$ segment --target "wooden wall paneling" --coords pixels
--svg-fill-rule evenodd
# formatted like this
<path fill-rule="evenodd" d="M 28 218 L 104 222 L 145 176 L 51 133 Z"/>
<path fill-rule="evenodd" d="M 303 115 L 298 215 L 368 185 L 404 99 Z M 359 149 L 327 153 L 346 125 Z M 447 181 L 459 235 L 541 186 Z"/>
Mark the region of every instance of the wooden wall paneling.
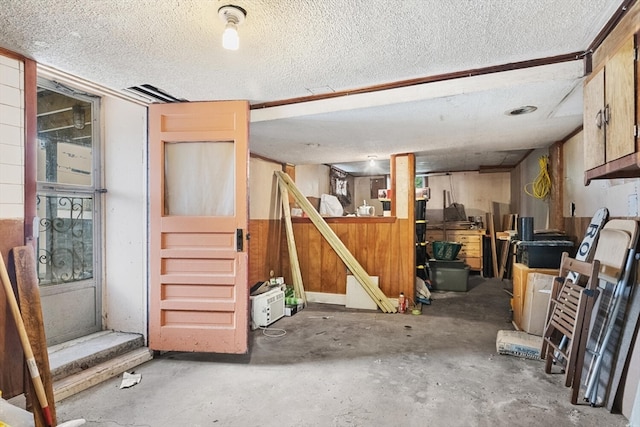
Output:
<path fill-rule="evenodd" d="M 386 223 L 366 222 L 329 223 L 331 228 L 369 275 L 379 277 L 379 287 L 384 294 L 394 298 L 402 292 L 409 296 L 413 295 L 415 279 L 415 254 L 414 231 L 408 220 L 404 219 Z M 346 294 L 346 266 L 311 222 L 297 222 L 293 224 L 298 248 L 303 248 L 299 253 L 301 270 L 306 291 L 342 294 Z M 283 268 L 288 257 L 283 248 L 282 261 Z"/>
<path fill-rule="evenodd" d="M 385 292 L 387 292 L 390 297 L 398 298 L 401 289 L 400 284 L 401 267 L 403 256 L 401 252 L 401 241 L 399 221 L 399 220 L 392 224 L 389 242 L 389 258 L 390 268 L 388 282 L 385 282 Z"/>
<path fill-rule="evenodd" d="M 319 231 L 311 224 L 305 224 L 306 234 L 308 245 L 306 252 L 308 257 L 308 278 L 304 277 L 309 283 L 308 290 L 316 292 L 327 292 L 323 290 L 322 265 L 322 247 L 324 240 Z"/>
<path fill-rule="evenodd" d="M 318 231 L 314 229 L 314 233 L 319 237 L 321 251 L 320 262 L 320 272 L 319 276 L 320 280 L 320 286 L 321 292 L 328 293 L 337 293 L 337 286 L 335 273 L 336 265 L 336 259 L 337 257 L 330 245 L 321 235 Z"/>
<path fill-rule="evenodd" d="M 392 249 L 389 244 L 391 235 L 391 228 L 393 224 L 381 223 L 376 224 L 375 234 L 377 237 L 375 241 L 375 263 L 377 275 L 379 276 L 380 287 L 384 282 L 385 286 L 390 285 L 390 252 Z M 389 294 L 392 296 L 395 294 Z"/>
<path fill-rule="evenodd" d="M 331 228 L 369 275 L 379 277 L 379 288 L 385 295 L 394 298 L 402 291 L 407 295 L 412 295 L 414 291 L 415 275 L 415 235 L 409 221 L 405 219 L 387 223 L 361 222 L 330 223 Z M 294 231 L 298 248 L 302 248 L 299 253 L 301 270 L 306 291 L 327 293 L 346 294 L 346 266 L 311 222 L 295 222 Z M 288 256 L 283 251 L 282 258 L 283 270 Z"/>
<path fill-rule="evenodd" d="M 267 250 L 264 221 L 260 220 L 250 220 L 248 230 L 251 236 L 248 246 L 249 257 L 249 263 L 248 282 L 250 286 L 259 281 L 266 280 L 264 273 L 267 256 Z"/>
<path fill-rule="evenodd" d="M 24 364 L 24 356 L 16 325 L 10 313 L 9 305 L 4 292 L 0 291 L 0 388 L 3 398 L 7 399 L 22 394 L 24 390 L 24 379 L 25 375 Z M 24 225 L 22 220 L 12 219 L 0 219 L 0 251 L 4 259 L 9 259 L 9 251 L 14 247 L 24 245 Z M 8 266 L 10 276 L 12 273 Z"/>
<path fill-rule="evenodd" d="M 358 261 L 361 265 L 363 261 L 361 254 L 365 253 L 366 249 L 365 245 L 367 245 L 366 234 L 362 232 L 362 224 L 350 224 L 349 230 L 352 237 L 353 247 L 350 247 L 349 250 Z M 366 268 L 363 264 L 363 268 L 367 269 Z"/>
<path fill-rule="evenodd" d="M 282 253 L 281 249 L 283 242 L 286 246 L 286 233 L 281 219 L 268 220 L 268 226 L 266 243 L 267 247 L 267 263 L 265 271 L 268 275 L 272 269 L 276 277 L 277 276 L 282 276 L 282 272 L 280 260 Z"/>
<path fill-rule="evenodd" d="M 281 257 L 288 257 L 288 252 L 286 246 L 286 239 L 283 240 L 281 236 L 284 232 L 280 224 L 280 220 L 264 220 L 250 220 L 249 225 L 249 232 L 251 236 L 248 246 L 249 248 L 249 276 L 248 281 L 251 286 L 259 281 L 264 281 L 270 279 L 270 272 L 273 270 L 275 276 L 284 276 L 283 272 L 285 266 L 281 261 Z M 287 258 L 287 269 L 289 264 Z"/>
<path fill-rule="evenodd" d="M 356 258 L 360 263 L 365 270 L 369 275 L 373 275 L 373 268 L 374 245 L 373 234 L 370 230 L 371 224 L 365 224 L 361 229 L 360 235 L 358 236 L 360 241 L 360 246 L 354 254 Z"/>

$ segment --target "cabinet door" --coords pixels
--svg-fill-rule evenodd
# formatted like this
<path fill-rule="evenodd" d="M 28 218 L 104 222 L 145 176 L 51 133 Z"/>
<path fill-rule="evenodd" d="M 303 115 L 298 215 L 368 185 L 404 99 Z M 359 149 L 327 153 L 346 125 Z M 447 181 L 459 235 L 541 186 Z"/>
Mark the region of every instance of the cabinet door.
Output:
<path fill-rule="evenodd" d="M 635 81 L 634 46 L 634 39 L 632 36 L 606 64 L 605 87 L 605 116 L 609 118 L 606 127 L 606 136 L 605 140 L 606 150 L 606 163 L 635 152 L 634 124 L 635 120 L 635 98 L 634 85 Z"/>
<path fill-rule="evenodd" d="M 605 163 L 605 140 L 604 121 L 602 116 L 603 110 L 605 72 L 603 68 L 598 72 L 584 85 L 583 101 L 584 105 L 583 114 L 584 144 L 584 158 L 585 170 L 590 170 Z"/>

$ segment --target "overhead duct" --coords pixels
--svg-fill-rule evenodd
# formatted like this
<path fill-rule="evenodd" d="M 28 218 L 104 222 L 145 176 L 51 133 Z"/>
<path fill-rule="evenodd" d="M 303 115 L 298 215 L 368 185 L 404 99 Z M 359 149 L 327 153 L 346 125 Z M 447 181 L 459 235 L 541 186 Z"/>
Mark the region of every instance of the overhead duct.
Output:
<path fill-rule="evenodd" d="M 186 102 L 186 99 L 181 99 L 177 98 L 158 88 L 149 84 L 143 84 L 139 86 L 132 86 L 124 90 L 135 95 L 143 99 L 147 102 L 151 103 L 156 102 L 169 103 L 182 102 Z"/>

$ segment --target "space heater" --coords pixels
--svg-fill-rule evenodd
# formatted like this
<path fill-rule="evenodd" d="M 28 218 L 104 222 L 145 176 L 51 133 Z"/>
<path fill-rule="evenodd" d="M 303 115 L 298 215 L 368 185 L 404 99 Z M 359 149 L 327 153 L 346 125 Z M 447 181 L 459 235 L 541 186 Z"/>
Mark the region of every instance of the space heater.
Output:
<path fill-rule="evenodd" d="M 276 288 L 255 296 L 250 296 L 251 304 L 251 325 L 252 329 L 256 329 L 260 327 L 264 327 L 268 326 L 284 316 L 285 314 L 285 295 L 281 288 Z"/>

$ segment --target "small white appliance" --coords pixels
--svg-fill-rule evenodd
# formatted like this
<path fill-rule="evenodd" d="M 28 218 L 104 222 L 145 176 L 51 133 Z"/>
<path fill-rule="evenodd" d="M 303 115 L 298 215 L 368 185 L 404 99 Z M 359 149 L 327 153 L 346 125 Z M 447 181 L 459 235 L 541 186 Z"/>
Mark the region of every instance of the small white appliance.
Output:
<path fill-rule="evenodd" d="M 251 328 L 256 329 L 260 327 L 265 327 L 273 323 L 285 315 L 285 300 L 284 293 L 281 288 L 276 288 L 255 296 L 250 296 L 251 306 Z"/>

